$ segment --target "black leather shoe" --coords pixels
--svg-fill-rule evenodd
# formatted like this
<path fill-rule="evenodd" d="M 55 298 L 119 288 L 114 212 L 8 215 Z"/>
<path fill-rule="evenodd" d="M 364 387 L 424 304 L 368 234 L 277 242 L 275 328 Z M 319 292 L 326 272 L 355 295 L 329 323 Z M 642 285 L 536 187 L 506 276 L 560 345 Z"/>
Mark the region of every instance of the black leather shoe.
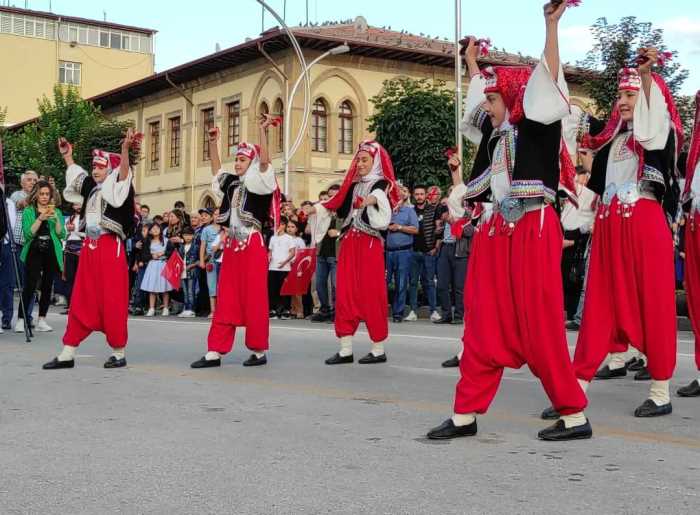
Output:
<path fill-rule="evenodd" d="M 538 438 L 547 441 L 563 441 L 585 439 L 591 438 L 593 433 L 592 428 L 588 419 L 584 425 L 566 428 L 563 420 L 558 420 L 556 423 L 542 430 L 538 434 Z"/>
<path fill-rule="evenodd" d="M 477 432 L 477 425 L 476 420 L 470 424 L 465 426 L 455 426 L 453 421 L 450 417 L 440 425 L 430 430 L 426 436 L 430 439 L 449 439 L 461 437 L 474 436 Z"/>
<path fill-rule="evenodd" d="M 124 358 L 117 359 L 115 356 L 110 356 L 107 361 L 103 365 L 105 369 L 121 368 L 127 365 L 126 359 Z"/>
<path fill-rule="evenodd" d="M 608 365 L 607 365 L 602 368 L 595 374 L 595 378 L 603 380 L 624 377 L 627 375 L 627 371 L 624 367 L 617 369 L 611 370 Z"/>
<path fill-rule="evenodd" d="M 204 356 L 198 360 L 194 362 L 190 365 L 192 369 L 208 368 L 217 367 L 221 366 L 221 359 L 210 360 L 206 360 Z"/>
<path fill-rule="evenodd" d="M 370 351 L 367 355 L 357 361 L 360 364 L 367 364 L 384 363 L 388 360 L 385 353 L 381 355 L 377 356 L 373 355 Z"/>
<path fill-rule="evenodd" d="M 637 364 L 639 360 L 635 357 L 634 357 L 629 360 L 625 362 L 625 368 L 627 368 L 629 370 L 634 370 L 630 367 L 634 367 Z"/>
<path fill-rule="evenodd" d="M 452 368 L 459 367 L 459 360 L 458 356 L 455 356 L 443 362 L 442 365 L 443 368 Z"/>
<path fill-rule="evenodd" d="M 403 318 L 401 317 L 393 317 L 393 323 L 401 323 L 403 322 Z"/>
<path fill-rule="evenodd" d="M 662 416 L 667 415 L 672 413 L 672 405 L 670 402 L 666 404 L 661 406 L 657 406 L 655 402 L 650 399 L 646 399 L 644 403 L 637 408 L 634 413 L 634 416 L 640 418 L 646 418 Z"/>
<path fill-rule="evenodd" d="M 64 361 L 59 361 L 57 357 L 51 361 L 46 363 L 41 367 L 45 370 L 65 369 L 70 368 L 74 368 L 74 360 Z"/>
<path fill-rule="evenodd" d="M 251 356 L 247 360 L 243 362 L 243 366 L 249 367 L 252 366 L 259 366 L 267 364 L 267 359 L 266 355 L 261 356 L 263 357 L 258 358 L 255 354 L 251 354 Z"/>
<path fill-rule="evenodd" d="M 677 395 L 681 397 L 696 397 L 700 396 L 700 384 L 697 380 L 695 380 L 688 385 L 677 390 Z"/>
<path fill-rule="evenodd" d="M 455 325 L 461 325 L 464 323 L 463 318 L 459 317 L 457 317 L 453 319 L 451 323 Z"/>
<path fill-rule="evenodd" d="M 646 362 L 642 359 L 638 359 L 634 358 L 631 364 L 628 360 L 628 363 L 630 363 L 627 367 L 628 371 L 635 371 L 633 372 L 639 371 L 646 367 Z"/>
<path fill-rule="evenodd" d="M 352 354 L 348 356 L 341 356 L 337 353 L 331 357 L 325 360 L 325 364 L 329 365 L 348 364 L 354 362 L 354 357 Z"/>
<path fill-rule="evenodd" d="M 556 420 L 560 418 L 560 414 L 551 406 L 547 408 L 541 413 L 541 414 L 540 418 L 544 420 Z"/>
<path fill-rule="evenodd" d="M 451 317 L 449 318 L 444 318 L 444 317 L 440 319 L 433 322 L 435 324 L 452 324 L 453 319 Z"/>
<path fill-rule="evenodd" d="M 651 375 L 646 367 L 642 367 L 634 376 L 634 380 L 637 381 L 647 381 L 652 379 Z"/>
<path fill-rule="evenodd" d="M 565 326 L 567 330 L 574 331 L 578 331 L 580 328 L 580 324 L 574 321 L 568 321 Z"/>
<path fill-rule="evenodd" d="M 330 314 L 319 311 L 311 316 L 310 319 L 311 322 L 318 323 L 327 322 L 330 318 Z"/>

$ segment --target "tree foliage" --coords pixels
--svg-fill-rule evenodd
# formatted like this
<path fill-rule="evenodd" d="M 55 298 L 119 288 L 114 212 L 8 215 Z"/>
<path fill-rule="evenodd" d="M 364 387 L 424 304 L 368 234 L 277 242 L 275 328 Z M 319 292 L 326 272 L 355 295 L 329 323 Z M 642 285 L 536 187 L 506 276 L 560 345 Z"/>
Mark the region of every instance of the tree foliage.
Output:
<path fill-rule="evenodd" d="M 38 102 L 39 115 L 36 120 L 19 129 L 6 131 L 4 138 L 6 174 L 11 181 L 17 183 L 20 175 L 27 170 L 34 170 L 41 175 L 53 176 L 61 187 L 63 186 L 65 167 L 62 157 L 57 149 L 57 139 L 63 136 L 73 143 L 75 161 L 86 168 L 90 166 L 92 149 L 96 148 L 119 153 L 120 142 L 129 123 L 110 120 L 103 115 L 97 106 L 81 98 L 76 89 L 55 86 L 52 99 L 45 97 Z M 138 156 L 133 154 L 130 159 L 135 162 Z"/>
<path fill-rule="evenodd" d="M 609 24 L 606 18 L 599 18 L 591 28 L 594 40 L 594 46 L 579 65 L 596 71 L 596 74 L 592 74 L 584 81 L 584 88 L 589 96 L 593 99 L 599 112 L 606 117 L 610 115 L 616 99 L 618 82 L 617 75 L 620 68 L 627 66 L 636 66 L 635 61 L 638 48 L 653 46 L 662 51 L 668 50 L 663 41 L 663 29 L 653 28 L 652 23 L 637 21 L 636 16 L 623 17 L 617 24 Z M 673 59 L 655 70 L 663 77 L 672 93 L 677 99 L 681 87 L 689 73 L 675 60 L 677 53 L 672 51 Z"/>
<path fill-rule="evenodd" d="M 391 156 L 397 176 L 405 185 L 412 187 L 418 183 L 445 186 L 451 182 L 446 162 L 445 150 L 455 146 L 455 108 L 454 91 L 446 88 L 445 83 L 440 81 L 436 82 L 427 79 L 417 80 L 405 78 L 398 78 L 384 81 L 384 87 L 381 93 L 370 99 L 375 109 L 374 113 L 369 119 L 369 130 L 375 132 L 376 138 L 387 150 Z M 464 161 L 467 167 L 473 151 L 469 145 L 465 144 Z"/>

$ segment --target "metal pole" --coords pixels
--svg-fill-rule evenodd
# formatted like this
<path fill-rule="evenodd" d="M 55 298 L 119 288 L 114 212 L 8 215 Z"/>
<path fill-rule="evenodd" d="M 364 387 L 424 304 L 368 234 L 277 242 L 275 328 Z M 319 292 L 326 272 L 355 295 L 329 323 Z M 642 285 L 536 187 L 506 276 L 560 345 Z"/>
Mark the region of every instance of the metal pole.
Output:
<path fill-rule="evenodd" d="M 455 47 L 454 51 L 455 55 L 455 81 L 456 85 L 455 92 L 455 136 L 457 151 L 460 161 L 463 159 L 463 141 L 460 132 L 460 127 L 462 116 L 462 72 L 459 40 L 461 39 L 461 0 L 455 0 Z"/>
<path fill-rule="evenodd" d="M 304 103 L 307 109 L 310 101 L 310 83 L 307 64 L 300 46 L 295 36 L 282 18 L 263 0 L 257 0 L 280 24 L 290 39 L 291 44 L 297 55 L 301 68 L 303 78 L 305 83 L 304 94 L 305 99 Z M 285 170 L 284 189 L 285 196 L 289 194 L 289 143 L 288 132 L 291 121 L 288 119 L 283 121 L 285 128 L 284 155 Z M 287 99 L 287 104 L 290 104 L 289 99 Z"/>

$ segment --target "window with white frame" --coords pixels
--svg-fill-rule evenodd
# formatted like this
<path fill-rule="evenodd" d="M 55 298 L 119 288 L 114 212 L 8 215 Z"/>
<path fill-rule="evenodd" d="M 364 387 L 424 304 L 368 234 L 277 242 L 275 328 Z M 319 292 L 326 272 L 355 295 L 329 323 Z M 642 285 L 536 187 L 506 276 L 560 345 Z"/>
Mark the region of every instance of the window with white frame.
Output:
<path fill-rule="evenodd" d="M 78 86 L 81 84 L 81 63 L 64 61 L 60 61 L 59 68 L 59 83 Z"/>

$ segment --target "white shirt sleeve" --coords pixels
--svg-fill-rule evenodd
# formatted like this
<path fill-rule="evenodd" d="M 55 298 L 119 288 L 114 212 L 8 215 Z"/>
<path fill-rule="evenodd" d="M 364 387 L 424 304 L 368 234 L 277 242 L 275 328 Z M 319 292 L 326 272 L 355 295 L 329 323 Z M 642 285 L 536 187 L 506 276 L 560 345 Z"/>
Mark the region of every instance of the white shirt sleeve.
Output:
<path fill-rule="evenodd" d="M 271 164 L 268 164 L 265 173 L 258 170 L 252 171 L 249 170 L 242 178 L 247 190 L 254 194 L 265 195 L 273 193 L 277 188 L 277 184 L 275 176 L 275 171 Z"/>
<path fill-rule="evenodd" d="M 66 185 L 63 192 L 63 196 L 66 201 L 70 203 L 81 203 L 85 200 L 81 194 L 81 188 L 83 180 L 88 174 L 82 167 L 76 164 L 71 164 L 66 171 Z"/>
<path fill-rule="evenodd" d="M 463 205 L 463 200 L 467 192 L 467 186 L 464 184 L 460 184 L 454 187 L 448 198 L 447 203 L 450 215 L 454 218 L 460 218 L 464 216 L 465 212 Z"/>
<path fill-rule="evenodd" d="M 635 140 L 639 142 L 645 150 L 658 150 L 663 149 L 666 145 L 670 128 L 670 119 L 664 98 L 662 93 L 656 82 L 652 80 L 650 95 L 648 102 L 643 87 L 640 91 L 635 107 L 633 118 L 633 131 Z"/>
<path fill-rule="evenodd" d="M 466 96 L 463 103 L 463 117 L 460 126 L 460 131 L 464 137 L 476 145 L 480 144 L 482 136 L 480 128 L 475 126 L 476 113 L 481 107 L 486 98 L 484 93 L 485 81 L 481 75 L 475 75 L 471 80 L 469 84 Z"/>
<path fill-rule="evenodd" d="M 309 216 L 308 223 L 311 229 L 312 245 L 316 245 L 321 242 L 329 230 L 332 217 L 331 212 L 328 210 L 320 203 L 315 204 L 316 213 Z"/>
<path fill-rule="evenodd" d="M 111 206 L 117 208 L 121 207 L 127 199 L 132 182 L 133 176 L 132 171 L 130 168 L 128 174 L 125 180 L 118 180 L 120 171 L 116 170 L 109 174 L 103 183 L 101 188 L 102 198 Z"/>
<path fill-rule="evenodd" d="M 572 105 L 570 113 L 562 119 L 562 136 L 566 145 L 568 153 L 572 156 L 576 155 L 578 147 L 578 143 L 577 138 L 581 129 L 582 124 L 585 123 L 587 114 L 578 105 Z"/>
<path fill-rule="evenodd" d="M 224 193 L 221 187 L 226 176 L 232 174 L 222 168 L 218 171 L 216 175 L 214 175 L 212 179 L 211 188 L 213 192 L 217 197 L 220 201 L 224 197 Z"/>
<path fill-rule="evenodd" d="M 526 118 L 547 125 L 551 124 L 562 119 L 570 113 L 569 94 L 562 67 L 560 62 L 557 83 L 553 79 L 543 53 L 540 61 L 531 75 L 525 90 L 523 103 Z"/>
<path fill-rule="evenodd" d="M 367 212 L 370 224 L 371 227 L 378 230 L 386 230 L 390 224 L 392 212 L 389 200 L 385 192 L 380 189 L 375 189 L 370 194 L 370 196 L 374 196 L 377 200 L 377 205 L 367 207 Z"/>

